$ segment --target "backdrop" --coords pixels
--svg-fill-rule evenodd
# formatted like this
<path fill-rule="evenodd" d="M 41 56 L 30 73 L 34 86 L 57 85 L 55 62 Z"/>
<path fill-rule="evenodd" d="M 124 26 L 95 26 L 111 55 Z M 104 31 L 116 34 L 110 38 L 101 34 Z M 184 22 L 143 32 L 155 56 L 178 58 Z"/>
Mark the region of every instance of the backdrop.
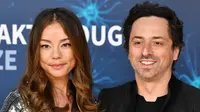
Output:
<path fill-rule="evenodd" d="M 93 93 L 96 97 L 102 88 L 113 87 L 134 79 L 134 72 L 127 58 L 127 54 L 123 48 L 124 39 L 121 33 L 123 22 L 127 15 L 130 8 L 136 3 L 144 1 L 145 0 L 16 0 L 1 0 L 0 3 L 0 108 L 2 105 L 3 101 L 10 91 L 17 87 L 25 69 L 26 63 L 26 53 L 27 43 L 29 39 L 28 35 L 35 17 L 40 11 L 46 8 L 59 7 L 64 7 L 74 11 L 81 20 L 87 39 L 91 54 L 93 71 L 94 87 Z M 200 33 L 199 29 L 200 23 L 200 12 L 199 8 L 200 2 L 199 0 L 194 0 L 190 1 L 186 0 L 153 0 L 151 1 L 166 5 L 173 9 L 184 22 L 184 38 L 186 45 L 182 50 L 181 55 L 176 66 L 175 74 L 178 78 L 191 85 L 200 88 L 200 49 L 199 39 Z"/>

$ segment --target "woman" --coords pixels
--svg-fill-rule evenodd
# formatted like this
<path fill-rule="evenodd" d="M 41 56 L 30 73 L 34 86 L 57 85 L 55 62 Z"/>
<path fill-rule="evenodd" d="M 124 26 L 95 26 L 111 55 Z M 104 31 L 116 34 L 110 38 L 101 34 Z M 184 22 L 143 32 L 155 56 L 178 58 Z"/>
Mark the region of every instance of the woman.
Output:
<path fill-rule="evenodd" d="M 97 110 L 97 104 L 94 104 L 94 100 L 92 96 L 92 80 L 90 64 L 90 57 L 88 48 L 86 40 L 82 26 L 79 19 L 70 11 L 63 8 L 56 8 L 54 9 L 47 9 L 41 12 L 36 18 L 34 23 L 30 34 L 30 38 L 28 46 L 28 54 L 27 66 L 25 74 L 18 89 L 10 93 L 4 102 L 2 110 L 3 112 L 7 111 L 18 112 L 24 111 L 31 112 L 72 112 L 76 111 L 81 112 L 92 112 Z M 70 73 L 72 76 L 72 80 L 70 80 Z"/>

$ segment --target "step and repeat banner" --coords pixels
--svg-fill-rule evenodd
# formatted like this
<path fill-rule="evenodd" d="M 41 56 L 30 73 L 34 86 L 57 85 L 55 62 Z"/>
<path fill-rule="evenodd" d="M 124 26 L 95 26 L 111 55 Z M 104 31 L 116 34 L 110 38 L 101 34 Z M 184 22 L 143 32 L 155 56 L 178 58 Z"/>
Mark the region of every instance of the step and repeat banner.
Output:
<path fill-rule="evenodd" d="M 93 92 L 94 96 L 98 96 L 99 91 L 103 88 L 111 87 L 119 85 L 131 80 L 134 80 L 134 72 L 127 58 L 127 54 L 123 48 L 124 39 L 122 33 L 122 25 L 127 15 L 130 8 L 136 3 L 144 1 L 145 0 L 16 0 L 1 0 L 0 3 L 0 108 L 2 105 L 3 101 L 10 91 L 14 89 L 18 86 L 26 67 L 26 50 L 30 32 L 34 19 L 39 12 L 45 8 L 62 7 L 68 8 L 78 16 L 82 23 L 88 43 L 92 59 L 92 69 L 94 84 L 94 88 Z M 175 75 L 181 80 L 200 89 L 200 43 L 200 8 L 199 10 L 200 0 L 195 0 L 191 1 L 185 0 L 152 0 L 152 2 L 157 2 L 161 4 L 166 5 L 173 9 L 184 22 L 184 39 L 186 46 L 182 50 L 181 55 L 176 66 Z"/>

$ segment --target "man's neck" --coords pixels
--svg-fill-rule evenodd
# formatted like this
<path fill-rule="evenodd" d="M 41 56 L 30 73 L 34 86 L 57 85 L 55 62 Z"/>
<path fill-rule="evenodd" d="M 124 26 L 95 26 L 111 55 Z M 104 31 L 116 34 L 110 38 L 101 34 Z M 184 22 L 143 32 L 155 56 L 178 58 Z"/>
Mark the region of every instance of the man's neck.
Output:
<path fill-rule="evenodd" d="M 171 74 L 166 74 L 164 75 L 163 73 L 163 76 L 156 80 L 152 81 L 146 81 L 140 78 L 136 77 L 137 86 L 138 90 L 138 94 L 144 97 L 146 101 L 151 102 L 155 102 L 157 98 L 165 95 L 168 93 L 168 84 L 171 77 Z"/>

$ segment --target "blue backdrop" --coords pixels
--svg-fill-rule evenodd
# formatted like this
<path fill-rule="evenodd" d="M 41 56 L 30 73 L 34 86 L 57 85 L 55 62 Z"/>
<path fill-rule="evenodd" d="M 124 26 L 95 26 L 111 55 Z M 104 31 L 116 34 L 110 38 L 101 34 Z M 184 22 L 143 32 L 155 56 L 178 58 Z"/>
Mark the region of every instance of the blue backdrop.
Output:
<path fill-rule="evenodd" d="M 122 29 L 122 24 L 127 15 L 130 8 L 136 3 L 144 1 L 145 0 L 17 0 L 19 1 L 11 0 L 1 0 L 0 3 L 0 108 L 2 105 L 3 101 L 10 91 L 17 87 L 25 69 L 26 63 L 26 49 L 29 38 L 28 36 L 35 17 L 40 11 L 46 8 L 59 7 L 64 7 L 74 11 L 81 20 L 87 38 L 89 47 L 91 52 L 94 84 L 94 95 L 97 96 L 101 88 L 112 87 L 134 79 L 134 72 L 127 58 L 127 54 L 123 48 L 123 37 L 121 33 Z M 182 50 L 181 55 L 176 66 L 175 74 L 178 78 L 200 89 L 200 59 L 198 58 L 200 55 L 200 43 L 199 45 L 200 37 L 200 33 L 199 29 L 200 23 L 200 11 L 199 9 L 200 1 L 196 0 L 189 1 L 187 0 L 153 0 L 151 1 L 166 5 L 173 9 L 184 22 L 184 38 L 186 45 Z"/>

